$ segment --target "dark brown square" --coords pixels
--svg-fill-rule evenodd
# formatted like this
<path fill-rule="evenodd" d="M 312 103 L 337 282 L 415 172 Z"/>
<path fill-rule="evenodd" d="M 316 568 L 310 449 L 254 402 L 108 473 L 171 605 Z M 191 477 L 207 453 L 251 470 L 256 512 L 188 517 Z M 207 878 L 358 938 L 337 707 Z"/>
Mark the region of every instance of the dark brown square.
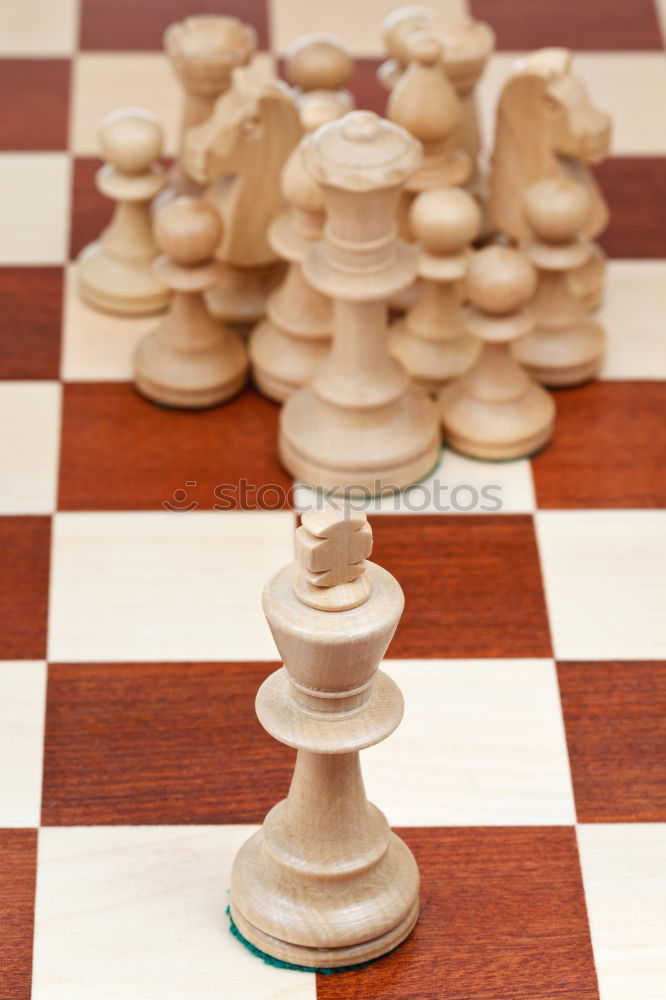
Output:
<path fill-rule="evenodd" d="M 253 705 L 258 687 L 278 664 L 254 663 L 190 664 L 50 664 L 46 718 L 42 821 L 43 825 L 237 823 L 260 823 L 269 809 L 287 793 L 295 755 L 266 734 L 258 722 Z"/>
<path fill-rule="evenodd" d="M 35 884 L 36 876 L 37 831 L 24 829 L 0 829 L 0 918 L 0 1000 L 30 1000 L 31 991 Z"/>
<path fill-rule="evenodd" d="M 548 46 L 558 46 L 581 50 L 657 50 L 662 48 L 660 28 L 653 0 L 588 0 L 581 2 L 575 0 L 471 0 L 471 10 L 474 17 L 488 21 L 496 32 L 498 50 L 528 50 Z"/>
<path fill-rule="evenodd" d="M 66 59 L 0 59 L 0 104 L 2 108 L 0 119 L 0 150 L 19 150 L 44 151 L 66 150 L 68 145 L 68 116 L 70 61 Z"/>
<path fill-rule="evenodd" d="M 102 160 L 96 157 L 90 158 L 76 157 L 73 162 L 72 181 L 71 221 L 70 242 L 70 258 L 75 259 L 84 247 L 99 237 L 103 229 L 109 224 L 115 207 L 113 203 L 98 192 L 95 183 L 95 175 L 102 165 Z"/>
<path fill-rule="evenodd" d="M 564 828 L 414 828 L 396 831 L 413 850 L 422 875 L 422 912 L 412 936 L 392 954 L 367 967 L 340 975 L 317 975 L 317 1000 L 351 1000 L 363 996 L 388 1000 L 568 1000 L 599 1000 L 574 829 Z"/>
<path fill-rule="evenodd" d="M 279 409 L 250 389 L 223 406 L 197 412 L 159 407 L 142 397 L 127 383 L 65 384 L 64 389 L 59 498 L 59 510 L 238 509 L 288 509 L 291 482 L 277 462 L 277 430 Z"/>
<path fill-rule="evenodd" d="M 555 393 L 557 412 L 554 440 L 532 463 L 538 508 L 645 508 L 662 507 L 666 502 L 666 469 L 662 458 L 666 449 L 666 394 L 662 383 L 602 381 Z"/>
<path fill-rule="evenodd" d="M 0 267 L 0 296 L 3 306 L 0 316 L 0 379 L 57 379 L 59 375 L 63 293 L 63 269 L 56 267 Z"/>
<path fill-rule="evenodd" d="M 401 658 L 488 657 L 540 657 L 552 655 L 534 528 L 531 516 L 388 515 L 371 518 L 375 542 L 372 559 L 392 572 L 405 592 L 405 611 L 387 655 Z"/>
<path fill-rule="evenodd" d="M 43 659 L 46 654 L 47 614 L 49 576 L 51 521 L 49 517 L 18 516 L 14 517 L 0 517 L 0 612 L 0 659 Z"/>
<path fill-rule="evenodd" d="M 666 822 L 666 662 L 567 662 L 557 664 L 560 690 L 578 820 L 583 823 L 598 822 Z"/>
<path fill-rule="evenodd" d="M 268 48 L 268 25 L 267 0 L 226 0 L 223 5 L 207 5 L 199 0 L 162 0 L 158 3 L 138 3 L 133 0 L 114 0 L 113 4 L 105 0 L 82 0 L 80 39 L 80 47 L 84 50 L 110 51 L 115 50 L 130 50 L 159 51 L 163 48 L 162 37 L 169 24 L 191 15 L 213 12 L 237 17 L 254 26 L 258 34 L 258 44 L 260 48 Z"/>
<path fill-rule="evenodd" d="M 662 258 L 666 256 L 666 157 L 655 156 L 651 157 L 612 157 L 594 170 L 610 208 L 610 222 L 608 228 L 599 238 L 600 244 L 611 257 L 621 258 Z"/>

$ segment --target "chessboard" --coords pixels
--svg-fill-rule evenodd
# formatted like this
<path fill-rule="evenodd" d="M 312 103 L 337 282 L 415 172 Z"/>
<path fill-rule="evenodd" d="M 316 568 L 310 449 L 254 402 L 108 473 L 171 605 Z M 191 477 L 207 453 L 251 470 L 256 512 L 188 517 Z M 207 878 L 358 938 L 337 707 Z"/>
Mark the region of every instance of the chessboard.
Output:
<path fill-rule="evenodd" d="M 422 913 L 414 934 L 395 953 L 359 971 L 317 975 L 265 966 L 228 933 L 229 867 L 239 846 L 288 788 L 294 754 L 265 734 L 254 716 L 254 693 L 279 663 L 261 608 L 261 591 L 269 575 L 291 559 L 300 495 L 276 460 L 278 408 L 249 388 L 231 404 L 198 413 L 157 408 L 137 395 L 130 382 L 132 350 L 155 318 L 127 320 L 92 312 L 75 296 L 76 254 L 109 220 L 109 206 L 95 190 L 97 126 L 104 113 L 123 105 L 145 106 L 159 115 L 174 153 L 181 96 L 160 48 L 166 24 L 202 9 L 194 0 L 5 0 L 0 13 L 0 297 L 0 1000 L 307 1000 L 366 996 L 383 1000 L 556 1000 L 662 1000 L 666 994 L 666 473 L 666 218 L 665 11 L 650 0 L 472 1 L 472 12 L 496 28 L 498 48 L 480 88 L 481 118 L 490 144 L 495 95 L 518 54 L 545 45 L 567 45 L 594 98 L 614 119 L 613 155 L 597 172 L 611 209 L 611 224 L 600 241 L 610 258 L 603 318 L 610 345 L 601 378 L 585 387 L 558 391 L 556 438 L 536 459 L 494 464 L 467 460 L 447 450 L 427 484 L 368 510 L 375 537 L 374 560 L 395 574 L 406 594 L 406 609 L 384 666 L 405 694 L 406 716 L 394 736 L 362 754 L 368 794 L 414 851 L 422 874 Z M 357 61 L 352 87 L 359 106 L 382 111 L 386 95 L 374 77 L 381 58 L 380 23 L 395 1 L 229 0 L 223 10 L 254 22 L 266 68 L 306 31 L 328 31 L 346 39 Z M 445 0 L 433 6 L 461 14 L 464 0 Z"/>

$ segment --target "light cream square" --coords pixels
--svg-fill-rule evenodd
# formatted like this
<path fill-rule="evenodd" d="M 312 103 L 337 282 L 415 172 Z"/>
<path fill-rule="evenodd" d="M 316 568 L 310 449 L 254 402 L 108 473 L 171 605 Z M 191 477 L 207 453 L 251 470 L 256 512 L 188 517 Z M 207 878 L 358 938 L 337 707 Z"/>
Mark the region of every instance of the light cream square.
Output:
<path fill-rule="evenodd" d="M 173 154 L 176 150 L 182 98 L 182 91 L 164 55 L 160 53 L 87 53 L 78 55 L 73 66 L 74 78 L 70 145 L 78 156 L 99 156 L 98 131 L 101 120 L 110 112 L 123 107 L 141 107 L 153 112 L 159 118 L 165 134 L 165 154 Z"/>
<path fill-rule="evenodd" d="M 67 267 L 65 293 L 61 374 L 63 379 L 69 381 L 130 381 L 133 377 L 133 358 L 135 347 L 141 338 L 156 327 L 160 320 L 160 316 L 136 317 L 124 317 L 101 313 L 82 302 L 77 290 L 77 264 L 72 264 Z"/>
<path fill-rule="evenodd" d="M 0 827 L 23 828 L 39 826 L 41 806 L 42 764 L 46 681 L 46 663 L 39 661 L 1 661 L 0 666 Z"/>
<path fill-rule="evenodd" d="M 549 659 L 434 660 L 387 660 L 382 667 L 397 683 L 405 699 L 405 715 L 394 735 L 362 755 L 369 799 L 385 811 L 391 824 L 408 826 L 541 825 L 573 824 L 576 820 L 561 709 L 554 663 Z"/>
<path fill-rule="evenodd" d="M 536 509 L 530 461 L 526 460 L 498 463 L 476 461 L 445 448 L 436 467 L 431 474 L 419 483 L 401 492 L 378 493 L 376 497 L 358 496 L 353 505 L 369 514 L 471 514 L 528 513 Z M 301 513 L 317 503 L 317 492 L 302 484 L 297 484 L 294 496 L 294 508 Z"/>
<path fill-rule="evenodd" d="M 64 153 L 0 153 L 0 216 L 2 223 L 0 230 L 0 265 L 58 265 L 66 261 L 69 224 L 70 187 L 70 157 Z"/>
<path fill-rule="evenodd" d="M 79 0 L 4 0 L 0 7 L 0 56 L 30 57 L 41 56 L 66 56 L 72 53 L 76 46 L 76 37 L 78 29 Z"/>
<path fill-rule="evenodd" d="M 663 659 L 666 652 L 666 510 L 587 510 L 583 511 L 538 511 L 535 520 L 555 658 L 578 660 Z"/>
<path fill-rule="evenodd" d="M 279 658 L 261 609 L 261 591 L 270 576 L 293 558 L 294 517 L 290 512 L 165 512 L 59 513 L 54 517 L 49 632 L 49 659 L 59 661 L 163 661 L 271 660 Z"/>
<path fill-rule="evenodd" d="M 601 1000 L 662 1000 L 666 992 L 666 824 L 632 824 L 595 824 L 578 826 L 577 833 L 588 915 Z"/>
<path fill-rule="evenodd" d="M 0 514 L 49 514 L 55 509 L 56 501 L 61 405 L 61 387 L 59 383 L 48 381 L 0 381 Z"/>
<path fill-rule="evenodd" d="M 609 260 L 604 300 L 599 317 L 608 334 L 608 349 L 601 377 L 607 379 L 628 379 L 653 380 L 666 379 L 666 331 L 663 320 L 666 315 L 666 260 Z"/>
<path fill-rule="evenodd" d="M 231 826 L 45 828 L 40 830 L 35 929 L 32 1000 L 181 1000 L 185 997 L 214 1000 L 316 1000 L 315 976 L 266 965 L 231 935 L 226 913 L 231 866 L 237 850 L 257 827 Z"/>
<path fill-rule="evenodd" d="M 352 52 L 367 56 L 380 56 L 384 54 L 381 38 L 383 19 L 401 5 L 394 0 L 365 0 L 361 3 L 350 0 L 344 0 L 324 6 L 316 3 L 305 3 L 301 0 L 269 0 L 270 21 L 272 28 L 271 48 L 282 54 L 294 40 L 308 33 L 324 33 L 336 35 L 346 42 Z M 428 6 L 441 14 L 453 17 L 466 15 L 466 5 L 464 0 L 437 0 Z"/>

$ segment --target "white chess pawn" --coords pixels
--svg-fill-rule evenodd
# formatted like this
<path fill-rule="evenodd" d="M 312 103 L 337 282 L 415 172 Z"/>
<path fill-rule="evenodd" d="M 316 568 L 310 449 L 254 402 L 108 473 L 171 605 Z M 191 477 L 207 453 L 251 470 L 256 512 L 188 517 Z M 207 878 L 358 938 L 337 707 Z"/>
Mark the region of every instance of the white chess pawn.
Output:
<path fill-rule="evenodd" d="M 336 93 L 346 105 L 346 110 L 352 110 L 354 104 L 353 99 L 346 87 L 353 73 L 354 66 L 352 58 L 344 42 L 334 35 L 318 33 L 303 36 L 291 44 L 286 55 L 285 75 L 296 92 L 297 100 L 303 95 L 312 92 Z"/>
<path fill-rule="evenodd" d="M 475 254 L 468 271 L 466 286 L 472 307 L 467 313 L 467 328 L 484 343 L 479 358 L 468 372 L 440 391 L 439 403 L 446 441 L 457 451 L 481 459 L 512 459 L 533 454 L 545 445 L 552 435 L 555 411 L 553 398 L 521 368 L 511 352 L 512 343 L 530 332 L 533 322 L 525 305 L 535 291 L 536 277 L 533 267 L 520 251 L 504 246 L 490 246 Z"/>
<path fill-rule="evenodd" d="M 606 338 L 603 326 L 588 317 L 586 303 L 576 294 L 570 275 L 589 262 L 593 252 L 592 241 L 581 236 L 591 211 L 591 199 L 586 189 L 576 181 L 561 178 L 543 180 L 529 188 L 525 200 L 525 215 L 534 236 L 522 240 L 521 247 L 538 270 L 537 290 L 530 307 L 535 320 L 534 330 L 515 345 L 514 353 L 526 370 L 536 379 L 546 385 L 558 387 L 573 386 L 589 380 L 597 374 L 603 361 Z"/>
<path fill-rule="evenodd" d="M 420 244 L 418 272 L 421 279 L 419 300 L 408 311 L 405 317 L 392 325 L 389 344 L 390 352 L 406 369 L 414 381 L 431 393 L 436 393 L 447 382 L 465 372 L 478 357 L 480 342 L 466 330 L 462 306 L 461 284 L 465 276 L 471 255 L 469 245 L 479 232 L 481 214 L 477 202 L 469 193 L 457 188 L 441 188 L 422 192 L 412 204 L 409 221 L 413 235 Z"/>
<path fill-rule="evenodd" d="M 130 316 L 161 311 L 168 304 L 170 292 L 151 266 L 158 251 L 153 238 L 150 202 L 163 187 L 165 179 L 163 170 L 156 161 L 162 151 L 162 130 L 155 116 L 140 109 L 126 108 L 115 112 L 105 118 L 100 129 L 100 144 L 102 156 L 107 162 L 96 174 L 96 184 L 101 193 L 117 202 L 112 220 L 99 239 L 86 247 L 79 256 L 78 274 L 80 294 L 84 301 L 98 309 Z"/>
<path fill-rule="evenodd" d="M 156 215 L 155 232 L 157 242 L 164 255 L 155 260 L 155 268 L 160 278 L 174 293 L 169 312 L 157 328 L 139 342 L 135 356 L 135 386 L 142 394 L 157 402 L 175 407 L 202 408 L 224 402 L 237 394 L 246 382 L 248 363 L 245 348 L 239 335 L 211 316 L 205 306 L 203 293 L 218 283 L 222 266 L 213 256 L 222 236 L 222 223 L 215 209 L 209 203 L 190 197 L 181 197 L 165 205 Z"/>

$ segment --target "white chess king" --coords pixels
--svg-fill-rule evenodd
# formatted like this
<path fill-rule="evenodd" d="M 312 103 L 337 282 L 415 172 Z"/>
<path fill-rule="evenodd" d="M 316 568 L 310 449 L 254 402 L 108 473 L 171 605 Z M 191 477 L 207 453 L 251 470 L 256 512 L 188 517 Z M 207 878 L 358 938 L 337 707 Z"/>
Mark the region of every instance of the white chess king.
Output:
<path fill-rule="evenodd" d="M 366 560 L 372 548 L 372 534 L 364 513 L 328 506 L 322 511 L 307 511 L 296 534 L 296 560 L 277 573 L 265 587 L 262 605 L 285 666 L 267 678 L 257 694 L 256 707 L 260 723 L 276 739 L 299 750 L 289 794 L 269 812 L 261 829 L 246 842 L 235 859 L 231 881 L 231 916 L 238 930 L 253 946 L 281 961 L 316 969 L 349 966 L 376 958 L 395 948 L 408 936 L 417 921 L 419 909 L 419 872 L 409 848 L 391 831 L 383 813 L 366 799 L 358 751 L 383 741 L 398 725 L 403 715 L 403 698 L 394 681 L 377 669 L 402 614 L 404 599 L 399 583 L 384 569 Z"/>

